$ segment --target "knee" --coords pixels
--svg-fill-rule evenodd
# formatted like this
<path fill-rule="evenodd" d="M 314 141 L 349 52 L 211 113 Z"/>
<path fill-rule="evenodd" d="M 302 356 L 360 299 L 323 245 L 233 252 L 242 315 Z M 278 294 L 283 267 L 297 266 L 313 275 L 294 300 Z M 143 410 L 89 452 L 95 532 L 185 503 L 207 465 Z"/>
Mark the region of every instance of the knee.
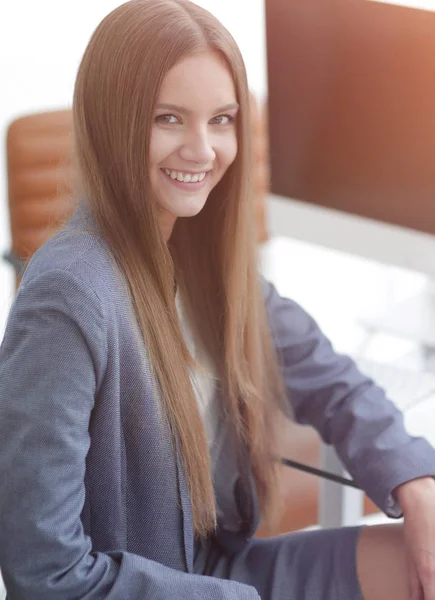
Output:
<path fill-rule="evenodd" d="M 370 550 L 377 551 L 381 547 L 385 550 L 387 547 L 396 548 L 397 551 L 404 552 L 404 531 L 402 523 L 393 523 L 391 524 L 387 524 L 371 526 L 367 526 L 362 529 L 358 542 L 358 547 L 363 552 Z"/>
<path fill-rule="evenodd" d="M 364 600 L 378 600 L 387 598 L 404 599 L 409 600 L 409 583 L 408 579 L 404 533 L 402 524 L 390 524 L 377 526 L 365 527 L 361 532 L 357 547 L 357 571 Z"/>

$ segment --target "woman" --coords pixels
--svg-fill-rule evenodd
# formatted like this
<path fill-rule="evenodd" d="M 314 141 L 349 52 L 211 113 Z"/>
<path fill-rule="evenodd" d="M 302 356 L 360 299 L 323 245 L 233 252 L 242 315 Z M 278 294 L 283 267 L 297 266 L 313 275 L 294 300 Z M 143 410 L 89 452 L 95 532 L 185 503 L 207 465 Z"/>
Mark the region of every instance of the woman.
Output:
<path fill-rule="evenodd" d="M 250 185 L 249 99 L 243 60 L 231 36 L 208 12 L 185 0 L 132 0 L 105 17 L 91 39 L 78 72 L 73 104 L 79 206 L 72 221 L 34 256 L 27 268 L 10 316 L 0 354 L 0 478 L 0 564 L 10 599 L 206 600 L 363 599 L 394 598 L 435 598 L 433 541 L 435 451 L 423 440 L 407 436 L 400 415 L 375 385 L 360 374 L 349 359 L 336 355 L 313 321 L 299 306 L 278 296 L 273 287 L 258 278 Z M 314 425 L 326 441 L 335 445 L 350 472 L 384 511 L 396 517 L 405 512 L 405 528 L 356 528 L 295 534 L 265 541 L 252 540 L 261 515 L 271 523 L 278 510 L 276 473 L 280 425 L 290 413 L 290 402 L 297 421 Z"/>

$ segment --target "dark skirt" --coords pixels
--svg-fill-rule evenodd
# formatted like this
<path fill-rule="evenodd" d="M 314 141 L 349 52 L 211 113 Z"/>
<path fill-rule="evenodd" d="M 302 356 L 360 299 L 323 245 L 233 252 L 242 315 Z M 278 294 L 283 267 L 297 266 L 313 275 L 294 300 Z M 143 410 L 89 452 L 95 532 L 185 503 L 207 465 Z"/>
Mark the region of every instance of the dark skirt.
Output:
<path fill-rule="evenodd" d="M 338 529 L 307 531 L 303 531 L 263 540 L 252 540 L 240 553 L 229 556 L 225 555 L 213 538 L 204 543 L 197 545 L 195 557 L 195 573 L 233 580 L 247 584 L 256 588 L 262 600 L 363 600 L 356 572 L 356 546 L 361 527 L 347 527 Z"/>

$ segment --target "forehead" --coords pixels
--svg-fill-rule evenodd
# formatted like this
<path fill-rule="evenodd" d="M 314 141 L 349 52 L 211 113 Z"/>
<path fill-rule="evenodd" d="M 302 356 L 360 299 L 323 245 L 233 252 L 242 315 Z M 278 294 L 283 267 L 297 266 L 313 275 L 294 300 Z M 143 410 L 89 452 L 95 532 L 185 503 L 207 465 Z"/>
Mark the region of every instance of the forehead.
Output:
<path fill-rule="evenodd" d="M 231 72 L 224 59 L 214 52 L 208 52 L 202 54 L 186 57 L 176 64 L 167 74 L 162 84 L 158 99 L 158 103 L 170 103 L 184 106 L 193 110 L 213 110 L 219 107 L 236 101 L 236 90 Z"/>

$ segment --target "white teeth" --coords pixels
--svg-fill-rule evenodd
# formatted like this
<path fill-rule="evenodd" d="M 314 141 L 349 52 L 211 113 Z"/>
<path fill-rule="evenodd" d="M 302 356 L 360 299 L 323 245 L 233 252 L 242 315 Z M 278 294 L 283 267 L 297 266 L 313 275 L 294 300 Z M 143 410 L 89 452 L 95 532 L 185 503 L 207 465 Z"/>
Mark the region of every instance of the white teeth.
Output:
<path fill-rule="evenodd" d="M 177 180 L 181 182 L 190 183 L 202 182 L 206 176 L 206 172 L 198 174 L 191 174 L 187 173 L 185 176 L 183 173 L 175 171 L 171 171 L 168 169 L 164 169 L 165 173 L 174 180 Z"/>

